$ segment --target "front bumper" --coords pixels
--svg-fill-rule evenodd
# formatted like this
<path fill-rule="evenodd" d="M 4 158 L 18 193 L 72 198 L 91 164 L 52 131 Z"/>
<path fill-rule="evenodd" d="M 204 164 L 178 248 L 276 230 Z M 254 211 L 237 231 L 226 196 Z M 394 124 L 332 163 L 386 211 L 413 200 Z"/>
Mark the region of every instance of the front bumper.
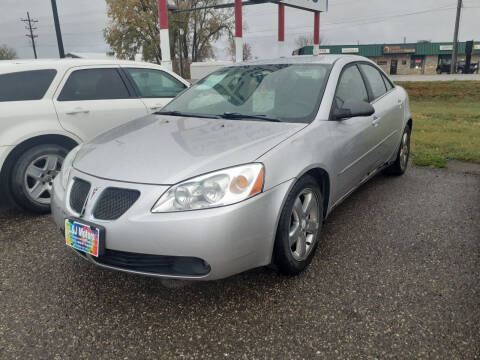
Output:
<path fill-rule="evenodd" d="M 210 271 L 205 275 L 192 276 L 170 271 L 162 272 L 139 271 L 119 265 L 103 264 L 90 256 L 82 256 L 100 266 L 139 274 L 172 278 L 212 280 L 226 277 L 253 268 L 270 264 L 278 218 L 286 195 L 293 181 L 288 181 L 250 199 L 236 204 L 219 208 L 170 213 L 151 213 L 151 208 L 155 202 L 169 187 L 163 186 L 125 183 L 101 179 L 73 170 L 70 178 L 78 177 L 91 183 L 92 189 L 96 189 L 95 195 L 90 195 L 82 219 L 102 226 L 106 229 L 105 246 L 107 250 L 136 254 L 157 255 L 168 257 L 185 257 L 204 260 Z M 137 201 L 118 220 L 106 221 L 95 219 L 92 213 L 95 203 L 102 191 L 109 187 L 125 188 L 138 190 L 141 194 Z M 58 228 L 63 229 L 65 218 L 78 217 L 68 206 L 68 191 L 64 191 L 57 177 L 52 202 L 52 213 Z"/>

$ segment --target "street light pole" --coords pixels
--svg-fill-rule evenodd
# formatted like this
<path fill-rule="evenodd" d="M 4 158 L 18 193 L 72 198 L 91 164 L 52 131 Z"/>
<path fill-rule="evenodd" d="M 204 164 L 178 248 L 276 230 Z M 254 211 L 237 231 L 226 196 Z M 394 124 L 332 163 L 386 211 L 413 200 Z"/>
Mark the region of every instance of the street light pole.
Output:
<path fill-rule="evenodd" d="M 59 21 L 56 3 L 56 0 L 51 0 L 52 9 L 53 13 L 56 34 L 59 53 L 60 58 L 65 58 L 62 36 Z"/>
<path fill-rule="evenodd" d="M 458 0 L 456 18 L 454 34 L 453 47 L 452 59 L 450 72 L 451 74 L 455 74 L 457 69 L 456 62 L 457 64 L 458 41 L 458 35 L 459 29 L 460 19 L 462 4 L 462 0 Z"/>

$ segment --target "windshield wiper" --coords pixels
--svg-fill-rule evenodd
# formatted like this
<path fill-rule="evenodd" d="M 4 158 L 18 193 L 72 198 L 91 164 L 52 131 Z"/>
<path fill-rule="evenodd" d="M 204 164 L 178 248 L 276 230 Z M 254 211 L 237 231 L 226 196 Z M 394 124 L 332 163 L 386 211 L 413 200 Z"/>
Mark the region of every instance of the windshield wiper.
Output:
<path fill-rule="evenodd" d="M 207 118 L 221 118 L 217 115 L 211 114 L 203 114 L 191 113 L 176 111 L 158 111 L 153 114 L 160 115 L 180 116 L 187 117 Z"/>
<path fill-rule="evenodd" d="M 268 116 L 259 114 L 257 115 L 242 114 L 234 112 L 226 112 L 219 116 L 226 119 L 257 119 L 274 122 L 281 122 L 281 120 L 277 118 L 269 117 Z"/>

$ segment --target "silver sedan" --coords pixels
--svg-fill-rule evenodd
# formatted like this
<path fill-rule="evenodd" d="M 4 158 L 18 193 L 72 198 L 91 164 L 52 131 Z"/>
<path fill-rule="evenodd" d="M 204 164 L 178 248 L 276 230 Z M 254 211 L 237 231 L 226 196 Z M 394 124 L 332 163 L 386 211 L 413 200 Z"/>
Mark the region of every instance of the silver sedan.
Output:
<path fill-rule="evenodd" d="M 66 242 L 77 254 L 99 266 L 138 274 L 171 278 L 210 280 L 222 278 L 253 268 L 275 263 L 283 274 L 296 275 L 308 266 L 321 239 L 322 223 L 332 210 L 357 188 L 381 170 L 398 176 L 405 172 L 409 156 L 412 119 L 407 94 L 404 89 L 393 84 L 375 64 L 363 57 L 327 55 L 243 63 L 216 71 L 182 93 L 160 112 L 133 121 L 107 132 L 70 152 L 54 182 L 52 212 Z"/>

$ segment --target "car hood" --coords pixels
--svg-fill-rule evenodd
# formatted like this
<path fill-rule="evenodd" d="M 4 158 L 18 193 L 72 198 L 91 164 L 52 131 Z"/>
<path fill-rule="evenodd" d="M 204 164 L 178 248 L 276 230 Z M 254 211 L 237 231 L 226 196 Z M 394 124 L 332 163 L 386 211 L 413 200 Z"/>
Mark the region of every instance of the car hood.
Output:
<path fill-rule="evenodd" d="M 74 162 L 74 167 L 78 170 L 91 175 L 113 180 L 138 183 L 171 185 L 200 174 L 253 161 L 287 138 L 304 128 L 307 124 L 291 123 L 281 123 L 261 121 L 212 119 L 158 115 L 152 115 L 129 122 L 106 132 L 83 145 Z"/>

